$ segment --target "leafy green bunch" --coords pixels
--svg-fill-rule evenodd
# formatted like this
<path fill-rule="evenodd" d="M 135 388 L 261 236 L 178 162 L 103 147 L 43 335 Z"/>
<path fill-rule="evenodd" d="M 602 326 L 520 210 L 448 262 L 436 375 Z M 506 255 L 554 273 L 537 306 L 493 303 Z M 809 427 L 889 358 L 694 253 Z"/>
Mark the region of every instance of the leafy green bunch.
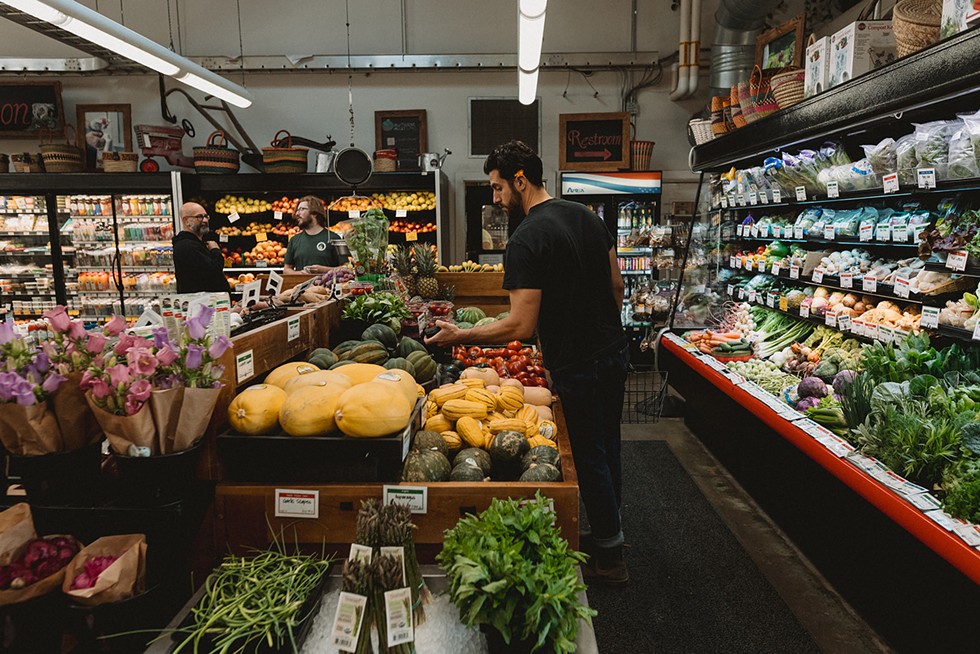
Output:
<path fill-rule="evenodd" d="M 535 640 L 532 651 L 573 652 L 580 619 L 591 621 L 596 612 L 581 603 L 578 596 L 586 588 L 578 579 L 577 565 L 586 559 L 584 554 L 570 550 L 555 524 L 554 513 L 548 507 L 548 500 L 537 491 L 534 502 L 522 504 L 516 500 L 494 499 L 488 509 L 478 515 L 465 517 L 452 529 L 446 531 L 443 548 L 436 560 L 447 573 L 451 600 L 459 609 L 462 622 L 468 626 L 486 624 L 498 630 L 507 644 L 514 640 Z"/>
<path fill-rule="evenodd" d="M 355 298 L 345 307 L 342 318 L 352 320 L 363 320 L 369 325 L 379 323 L 387 325 L 397 333 L 401 330 L 401 319 L 410 317 L 410 313 L 401 298 L 392 293 L 375 291 Z"/>

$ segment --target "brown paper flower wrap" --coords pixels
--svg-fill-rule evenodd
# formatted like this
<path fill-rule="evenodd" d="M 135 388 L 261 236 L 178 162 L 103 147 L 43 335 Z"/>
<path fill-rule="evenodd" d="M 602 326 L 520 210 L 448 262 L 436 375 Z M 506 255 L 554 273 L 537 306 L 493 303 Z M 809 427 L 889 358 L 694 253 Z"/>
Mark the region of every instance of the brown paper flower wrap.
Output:
<path fill-rule="evenodd" d="M 128 455 L 130 445 L 149 448 L 152 454 L 158 453 L 156 432 L 151 411 L 147 402 L 136 414 L 129 416 L 121 416 L 110 413 L 97 406 L 90 392 L 86 392 L 86 398 L 87 402 L 115 452 L 119 454 Z"/>
<path fill-rule="evenodd" d="M 60 428 L 53 412 L 46 401 L 36 405 L 24 406 L 12 403 L 0 404 L 0 441 L 10 454 L 25 456 L 35 456 L 64 451 L 64 445 Z"/>
<path fill-rule="evenodd" d="M 28 543 L 37 538 L 29 504 L 19 503 L 0 513 L 0 565 L 8 565 L 23 558 Z M 63 585 L 66 567 L 22 589 L 0 590 L 0 606 L 23 602 L 50 593 Z M 50 539 L 56 536 L 45 536 Z"/>
<path fill-rule="evenodd" d="M 146 561 L 146 543 L 144 534 L 129 534 L 102 537 L 82 549 L 65 569 L 61 586 L 62 590 L 73 602 L 87 606 L 95 606 L 117 602 L 145 592 Z M 90 588 L 72 590 L 71 586 L 77 576 L 84 571 L 84 565 L 93 558 L 100 556 L 115 556 L 119 558 L 100 574 L 94 586 Z"/>
<path fill-rule="evenodd" d="M 184 401 L 185 388 L 180 387 L 169 389 L 153 390 L 148 401 L 155 426 L 157 443 L 154 449 L 154 454 L 166 454 L 170 453 L 176 435 Z M 121 455 L 127 452 L 120 452 Z"/>
<path fill-rule="evenodd" d="M 175 437 L 163 452 L 167 454 L 179 452 L 188 449 L 198 441 L 204 434 L 211 420 L 221 389 L 209 388 L 184 388 L 183 393 L 183 403 L 181 409 Z"/>
<path fill-rule="evenodd" d="M 85 400 L 85 392 L 79 386 L 83 374 L 76 372 L 66 374 L 67 379 L 51 395 L 50 402 L 61 431 L 65 451 L 73 451 L 100 440 L 102 435 L 102 430 Z"/>

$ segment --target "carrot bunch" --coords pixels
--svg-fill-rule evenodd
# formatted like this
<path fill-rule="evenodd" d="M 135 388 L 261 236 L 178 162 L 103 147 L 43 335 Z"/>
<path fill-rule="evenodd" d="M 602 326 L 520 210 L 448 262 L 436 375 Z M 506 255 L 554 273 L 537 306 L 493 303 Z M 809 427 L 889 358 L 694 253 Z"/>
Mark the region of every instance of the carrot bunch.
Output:
<path fill-rule="evenodd" d="M 728 332 L 718 332 L 710 330 L 688 332 L 685 337 L 688 341 L 697 345 L 699 350 L 705 353 L 712 353 L 712 350 L 722 345 L 733 346 L 744 342 L 744 337 L 739 333 L 734 331 Z"/>

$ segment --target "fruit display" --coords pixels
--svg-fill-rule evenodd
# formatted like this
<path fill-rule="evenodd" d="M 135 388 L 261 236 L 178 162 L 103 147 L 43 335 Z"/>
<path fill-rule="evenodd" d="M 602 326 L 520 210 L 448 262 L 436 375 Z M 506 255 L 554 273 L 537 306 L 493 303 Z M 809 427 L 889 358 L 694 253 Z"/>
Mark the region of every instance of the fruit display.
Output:
<path fill-rule="evenodd" d="M 271 203 L 265 200 L 252 198 L 247 198 L 240 196 L 226 195 L 217 201 L 214 206 L 214 211 L 218 213 L 227 214 L 235 213 L 242 214 L 249 214 L 270 211 L 272 207 Z"/>
<path fill-rule="evenodd" d="M 374 208 L 380 208 L 372 199 L 360 196 L 349 196 L 337 200 L 329 205 L 329 211 L 343 212 L 356 211 L 365 211 Z"/>
<path fill-rule="evenodd" d="M 271 203 L 270 209 L 273 211 L 279 211 L 286 215 L 290 215 L 294 214 L 299 201 L 298 198 L 291 199 L 286 196 L 282 196 L 282 198 L 275 200 Z"/>
<path fill-rule="evenodd" d="M 411 232 L 420 233 L 432 233 L 437 231 L 437 226 L 433 223 L 421 223 L 399 219 L 392 221 L 389 227 L 389 232 L 398 233 L 407 233 Z"/>
<path fill-rule="evenodd" d="M 475 374 L 466 372 L 473 367 L 480 367 L 492 371 L 501 379 L 516 379 L 525 386 L 546 388 L 548 384 L 540 352 L 525 346 L 519 341 L 512 341 L 503 347 L 455 346 L 452 353 L 455 362 L 453 366 L 460 369 L 463 374 Z"/>
<path fill-rule="evenodd" d="M 287 239 L 302 231 L 297 225 L 285 222 L 281 222 L 272 228 L 272 229 L 267 233 L 286 237 Z"/>
<path fill-rule="evenodd" d="M 407 192 L 377 193 L 372 195 L 371 199 L 380 207 L 384 209 L 395 210 L 418 211 L 434 210 L 436 207 L 436 197 L 434 192 L 428 191 L 420 191 L 416 192 Z"/>
<path fill-rule="evenodd" d="M 438 272 L 503 272 L 504 268 L 502 263 L 494 264 L 481 264 L 468 260 L 460 264 L 455 264 L 447 266 L 439 266 Z"/>
<path fill-rule="evenodd" d="M 231 236 L 253 236 L 259 233 L 265 233 L 274 232 L 275 226 L 270 223 L 251 223 L 240 227 L 234 225 L 221 227 L 215 230 L 216 234 Z"/>
<path fill-rule="evenodd" d="M 246 266 L 252 266 L 264 261 L 267 265 L 278 266 L 283 265 L 286 250 L 286 246 L 278 241 L 269 240 L 257 243 L 251 251 L 244 253 L 243 257 Z"/>

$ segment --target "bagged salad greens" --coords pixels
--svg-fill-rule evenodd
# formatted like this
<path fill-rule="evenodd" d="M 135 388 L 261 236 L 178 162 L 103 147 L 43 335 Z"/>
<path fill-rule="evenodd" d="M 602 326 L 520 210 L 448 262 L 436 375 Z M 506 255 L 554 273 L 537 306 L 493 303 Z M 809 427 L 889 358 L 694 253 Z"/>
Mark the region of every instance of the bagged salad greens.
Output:
<path fill-rule="evenodd" d="M 949 144 L 952 133 L 951 125 L 954 121 L 934 121 L 923 124 L 915 124 L 915 151 L 920 167 L 931 167 L 936 169 L 937 180 L 946 179 L 948 175 L 949 149 Z"/>
<path fill-rule="evenodd" d="M 915 133 L 900 137 L 895 145 L 897 164 L 897 168 L 900 183 L 904 185 L 912 185 L 916 184 L 917 179 L 917 174 L 916 170 L 919 164 L 919 160 L 916 151 Z"/>
<path fill-rule="evenodd" d="M 891 138 L 886 138 L 876 145 L 866 145 L 862 146 L 866 157 L 869 162 L 874 173 L 880 177 L 881 176 L 898 171 L 898 160 L 895 140 Z"/>
<path fill-rule="evenodd" d="M 948 158 L 948 173 L 949 179 L 962 179 L 980 176 L 980 170 L 978 170 L 975 146 L 965 120 L 960 119 L 953 122 L 952 132 L 949 143 Z"/>
<path fill-rule="evenodd" d="M 968 134 L 973 148 L 975 160 L 974 160 L 976 169 L 980 171 L 980 110 L 976 113 L 971 115 L 965 115 L 961 116 L 966 130 Z"/>
<path fill-rule="evenodd" d="M 833 220 L 836 238 L 848 237 L 849 238 L 857 237 L 860 223 L 860 217 L 863 211 L 862 209 L 838 210 Z"/>
<path fill-rule="evenodd" d="M 822 213 L 821 209 L 817 207 L 811 207 L 800 213 L 794 225 L 795 228 L 803 228 L 805 237 L 809 234 L 815 223 L 819 220 Z"/>
<path fill-rule="evenodd" d="M 357 266 L 363 266 L 367 273 L 379 273 L 384 272 L 387 252 L 389 220 L 380 209 L 370 209 L 357 218 L 350 221 L 352 228 L 346 239 L 349 248 Z"/>

